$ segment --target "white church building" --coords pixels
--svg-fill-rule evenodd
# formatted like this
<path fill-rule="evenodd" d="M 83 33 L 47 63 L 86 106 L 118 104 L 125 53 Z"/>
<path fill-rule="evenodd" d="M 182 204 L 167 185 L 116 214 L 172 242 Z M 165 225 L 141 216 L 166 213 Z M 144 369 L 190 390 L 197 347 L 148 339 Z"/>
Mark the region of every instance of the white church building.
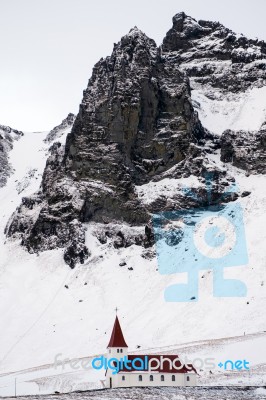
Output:
<path fill-rule="evenodd" d="M 192 364 L 182 365 L 178 355 L 132 355 L 128 354 L 128 347 L 125 341 L 118 317 L 116 316 L 110 340 L 107 347 L 108 353 L 107 359 L 111 361 L 111 366 L 115 367 L 115 374 L 113 369 L 107 368 L 105 375 L 106 378 L 105 383 L 105 388 L 136 387 L 144 387 L 151 386 L 155 387 L 170 386 L 195 386 L 197 383 L 197 372 Z M 116 360 L 110 360 L 111 358 Z"/>

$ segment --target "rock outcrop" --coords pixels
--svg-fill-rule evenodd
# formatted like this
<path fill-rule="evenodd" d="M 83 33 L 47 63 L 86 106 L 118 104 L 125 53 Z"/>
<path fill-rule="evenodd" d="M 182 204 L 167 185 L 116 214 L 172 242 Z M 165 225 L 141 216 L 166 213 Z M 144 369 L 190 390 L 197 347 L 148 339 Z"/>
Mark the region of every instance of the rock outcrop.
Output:
<path fill-rule="evenodd" d="M 50 143 L 55 141 L 59 139 L 67 132 L 67 133 L 71 131 L 72 128 L 76 117 L 73 113 L 69 113 L 67 117 L 57 126 L 52 129 L 48 134 L 45 140 L 45 142 Z"/>
<path fill-rule="evenodd" d="M 9 162 L 9 154 L 8 156 L 9 151 L 13 148 L 13 144 L 14 140 L 18 140 L 23 134 L 23 132 L 11 128 L 7 126 L 0 125 L 0 188 L 4 186 L 5 186 L 6 183 L 8 178 L 12 172 L 12 167 Z"/>
<path fill-rule="evenodd" d="M 265 128 L 254 125 L 251 130 L 245 122 L 262 118 L 266 123 L 266 112 L 262 110 L 262 115 L 254 115 L 255 110 L 261 108 L 261 103 L 266 93 L 258 90 L 266 87 L 266 43 L 257 39 L 251 40 L 242 35 L 236 34 L 218 22 L 202 21 L 197 21 L 183 13 L 179 13 L 173 17 L 173 26 L 168 32 L 162 43 L 162 53 L 167 58 L 178 64 L 180 69 L 189 76 L 192 92 L 193 104 L 200 113 L 203 125 L 207 113 L 209 113 L 209 120 L 216 120 L 216 125 L 228 115 L 228 121 L 222 123 L 225 131 L 219 139 L 221 147 L 221 161 L 229 162 L 242 169 L 255 173 L 264 173 L 266 156 L 264 144 Z M 205 128 L 218 130 L 212 122 L 208 123 L 208 115 Z M 242 126 L 234 128 L 234 124 Z M 245 116 L 248 112 L 250 117 Z"/>
<path fill-rule="evenodd" d="M 224 162 L 229 162 L 237 167 L 245 170 L 249 173 L 254 173 L 266 174 L 266 125 L 264 125 L 259 132 L 234 131 L 230 130 L 225 131 L 221 137 L 221 160 Z"/>
<path fill-rule="evenodd" d="M 182 70 L 186 72 L 194 84 L 205 85 L 224 90 L 233 92 L 246 90 L 252 85 L 266 85 L 266 42 L 257 40 L 251 40 L 242 35 L 236 34 L 218 22 L 204 21 L 203 20 L 197 21 L 182 12 L 177 14 L 173 18 L 173 26 L 167 33 L 162 45 L 162 53 L 170 56 L 172 60 L 178 64 Z"/>

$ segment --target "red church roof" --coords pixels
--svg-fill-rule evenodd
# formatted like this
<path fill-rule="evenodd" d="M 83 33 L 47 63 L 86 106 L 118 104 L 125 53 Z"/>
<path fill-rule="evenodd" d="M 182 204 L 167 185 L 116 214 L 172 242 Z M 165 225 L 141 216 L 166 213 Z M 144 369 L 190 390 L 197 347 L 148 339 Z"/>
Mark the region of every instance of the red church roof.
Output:
<path fill-rule="evenodd" d="M 113 328 L 110 340 L 108 345 L 107 348 L 112 347 L 119 347 L 123 348 L 124 347 L 128 347 L 125 341 L 120 324 L 117 315 L 115 321 Z"/>

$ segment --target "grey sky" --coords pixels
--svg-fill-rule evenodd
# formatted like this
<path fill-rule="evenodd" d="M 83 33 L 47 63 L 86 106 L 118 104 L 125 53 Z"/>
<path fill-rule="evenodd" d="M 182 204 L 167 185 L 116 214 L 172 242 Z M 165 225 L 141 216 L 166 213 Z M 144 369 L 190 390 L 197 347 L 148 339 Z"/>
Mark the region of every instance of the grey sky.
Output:
<path fill-rule="evenodd" d="M 172 16 L 178 12 L 183 11 L 197 19 L 217 20 L 238 33 L 242 33 L 252 38 L 266 39 L 266 26 L 265 22 L 266 8 L 266 0 L 166 0 L 162 1 L 142 0 L 29 0 L 0 0 L 0 123 L 22 130 L 48 130 L 59 123 L 70 112 L 76 113 L 93 66 L 99 59 L 110 54 L 114 43 L 136 25 L 159 44 L 172 24 Z"/>

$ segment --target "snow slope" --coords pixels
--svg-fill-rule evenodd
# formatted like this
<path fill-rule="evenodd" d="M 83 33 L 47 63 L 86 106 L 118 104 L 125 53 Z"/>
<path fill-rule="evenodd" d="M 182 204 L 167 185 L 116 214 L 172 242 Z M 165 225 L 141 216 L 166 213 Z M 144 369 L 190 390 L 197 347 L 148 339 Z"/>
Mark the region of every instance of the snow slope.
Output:
<path fill-rule="evenodd" d="M 264 316 L 265 304 L 265 253 L 264 249 L 266 216 L 263 212 L 266 204 L 265 193 L 265 176 L 247 176 L 241 171 L 229 166 L 240 188 L 251 191 L 251 196 L 239 199 L 244 210 L 249 256 L 249 265 L 225 269 L 225 276 L 242 280 L 248 285 L 248 294 L 246 298 L 212 298 L 212 272 L 202 271 L 199 276 L 200 292 L 199 301 L 192 303 L 167 303 L 164 299 L 164 288 L 169 285 L 186 281 L 186 274 L 159 275 L 156 259 L 147 257 L 148 251 L 139 246 L 133 246 L 116 250 L 110 243 L 100 244 L 93 233 L 99 227 L 95 224 L 89 224 L 87 231 L 87 242 L 92 254 L 86 263 L 72 270 L 62 262 L 62 250 L 44 252 L 39 255 L 30 255 L 16 242 L 6 241 L 3 231 L 9 217 L 19 203 L 22 197 L 38 189 L 48 150 L 48 146 L 43 141 L 47 133 L 28 133 L 16 143 L 11 153 L 11 161 L 16 171 L 8 181 L 8 185 L 0 190 L 1 214 L 0 269 L 1 353 L 0 372 L 5 373 L 52 363 L 56 355 L 60 353 L 62 358 L 86 357 L 104 353 L 114 320 L 114 308 L 118 306 L 122 326 L 131 352 L 139 345 L 141 350 L 190 342 L 255 333 L 266 330 Z M 139 191 L 145 196 L 152 188 L 144 185 Z M 210 156 L 212 161 L 220 165 L 219 154 Z M 18 190 L 22 182 L 27 182 L 23 191 Z M 158 191 L 163 192 L 164 188 L 158 181 Z M 242 355 L 246 357 L 248 353 L 244 348 Z M 122 261 L 127 263 L 123 266 L 118 266 Z M 170 189 L 166 186 L 166 196 Z M 259 364 L 265 364 L 261 358 Z"/>
<path fill-rule="evenodd" d="M 231 385 L 242 386 L 265 386 L 266 382 L 266 366 L 264 362 L 266 355 L 266 333 L 214 340 L 200 341 L 185 344 L 145 349 L 146 352 L 151 354 L 155 352 L 159 354 L 177 354 L 184 360 L 186 356 L 197 367 L 198 373 L 198 386 L 227 386 Z M 92 357 L 78 358 L 55 364 L 48 364 L 41 366 L 6 374 L 0 375 L 0 394 L 3 396 L 10 396 L 14 394 L 16 378 L 16 391 L 19 396 L 30 394 L 47 394 L 56 392 L 65 393 L 70 391 L 99 389 L 103 388 L 104 370 L 96 371 L 91 367 Z M 230 359 L 235 360 L 242 360 L 244 359 L 250 363 L 251 370 L 232 371 L 229 366 L 227 371 L 217 365 Z M 216 368 L 200 367 L 202 361 L 212 358 Z M 142 352 L 134 351 L 135 356 Z M 64 359 L 59 357 L 59 361 Z M 75 368 L 70 366 L 75 364 Z"/>
<path fill-rule="evenodd" d="M 192 90 L 192 96 L 193 104 L 199 113 L 199 116 L 203 126 L 213 133 L 220 135 L 227 129 L 235 130 L 258 131 L 266 120 L 266 86 L 262 87 L 255 87 L 245 92 L 235 93 L 228 92 L 227 94 L 223 93 L 218 89 L 214 89 L 209 87 L 199 87 Z"/>

